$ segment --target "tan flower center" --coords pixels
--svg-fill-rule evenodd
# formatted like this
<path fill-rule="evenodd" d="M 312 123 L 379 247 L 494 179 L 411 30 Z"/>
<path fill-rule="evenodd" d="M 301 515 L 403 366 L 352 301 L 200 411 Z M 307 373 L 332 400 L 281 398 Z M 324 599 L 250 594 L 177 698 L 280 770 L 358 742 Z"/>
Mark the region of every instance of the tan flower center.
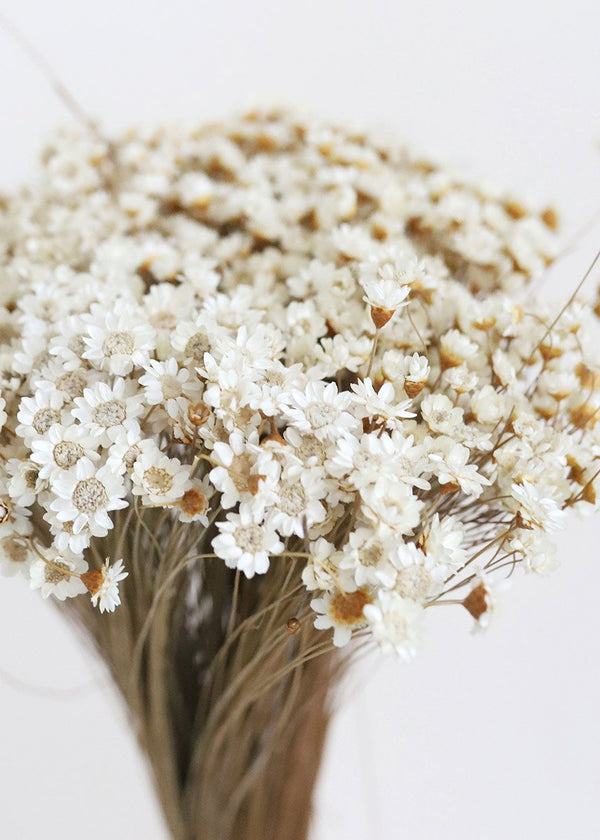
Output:
<path fill-rule="evenodd" d="M 338 411 L 328 403 L 322 402 L 310 405 L 306 410 L 306 417 L 313 428 L 322 428 L 334 422 L 338 416 Z"/>
<path fill-rule="evenodd" d="M 150 318 L 151 325 L 158 329 L 173 329 L 177 324 L 177 319 L 175 314 L 167 310 L 163 310 L 154 314 Z"/>
<path fill-rule="evenodd" d="M 105 339 L 102 346 L 102 350 L 105 356 L 110 357 L 116 355 L 130 355 L 134 352 L 135 346 L 134 337 L 130 332 L 116 331 L 109 334 Z"/>
<path fill-rule="evenodd" d="M 123 457 L 123 461 L 127 469 L 131 470 L 140 454 L 141 451 L 139 445 L 135 444 L 130 446 L 126 452 Z"/>
<path fill-rule="evenodd" d="M 57 389 L 66 392 L 71 399 L 82 396 L 83 394 L 86 383 L 85 375 L 80 371 L 74 371 L 70 372 L 67 372 L 57 379 L 56 384 Z"/>
<path fill-rule="evenodd" d="M 172 489 L 173 483 L 173 477 L 167 470 L 156 467 L 151 467 L 144 472 L 144 481 L 149 491 L 155 494 L 166 494 Z"/>
<path fill-rule="evenodd" d="M 200 333 L 195 333 L 188 341 L 185 348 L 185 357 L 187 358 L 191 357 L 198 362 L 202 362 L 204 358 L 204 353 L 210 349 L 210 344 L 206 336 Z"/>
<path fill-rule="evenodd" d="M 72 498 L 75 506 L 80 513 L 88 514 L 92 514 L 108 505 L 109 499 L 104 486 L 97 478 L 93 477 L 78 482 L 75 487 Z"/>
<path fill-rule="evenodd" d="M 17 537 L 11 535 L 4 538 L 0 541 L 0 545 L 1 553 L 10 561 L 16 563 L 22 563 L 26 561 L 28 557 L 28 550 L 25 541 Z"/>
<path fill-rule="evenodd" d="M 100 404 L 93 410 L 92 415 L 93 420 L 100 426 L 107 428 L 122 424 L 126 417 L 126 408 L 124 403 L 119 400 L 111 400 Z"/>
<path fill-rule="evenodd" d="M 282 512 L 292 517 L 300 515 L 306 509 L 306 494 L 303 487 L 300 483 L 285 483 L 282 487 L 279 494 L 279 502 L 277 506 Z"/>
<path fill-rule="evenodd" d="M 362 549 L 359 554 L 360 561 L 363 566 L 371 567 L 376 566 L 380 563 L 383 557 L 383 549 L 380 543 L 375 543 Z"/>
<path fill-rule="evenodd" d="M 68 347 L 71 352 L 81 359 L 86 349 L 86 346 L 82 336 L 73 336 L 68 343 Z"/>
<path fill-rule="evenodd" d="M 181 396 L 183 392 L 182 384 L 176 376 L 168 375 L 168 374 L 161 377 L 160 381 L 161 387 L 165 400 L 175 399 Z"/>
<path fill-rule="evenodd" d="M 47 408 L 38 410 L 33 419 L 33 427 L 36 432 L 41 435 L 45 434 L 51 427 L 53 425 L 60 422 L 60 416 L 59 412 L 49 408 Z"/>
<path fill-rule="evenodd" d="M 59 468 L 67 470 L 73 467 L 84 454 L 83 448 L 77 443 L 65 441 L 61 441 L 54 447 L 53 454 L 54 461 Z"/>
<path fill-rule="evenodd" d="M 259 552 L 263 546 L 263 540 L 261 528 L 257 524 L 252 524 L 247 526 L 239 526 L 235 532 L 235 541 L 239 548 L 252 554 Z"/>
<path fill-rule="evenodd" d="M 421 600 L 427 597 L 431 589 L 432 579 L 430 572 L 422 566 L 414 565 L 403 569 L 399 572 L 395 588 L 400 596 L 414 600 Z"/>
<path fill-rule="evenodd" d="M 52 565 L 48 564 L 45 565 L 45 575 L 44 575 L 46 582 L 53 584 L 57 584 L 65 580 L 68 580 L 70 576 L 70 571 L 68 566 L 64 563 L 57 560 L 53 560 Z"/>
<path fill-rule="evenodd" d="M 179 503 L 179 506 L 183 512 L 185 514 L 191 517 L 200 515 L 204 513 L 209 505 L 206 496 L 201 491 L 194 489 L 189 489 L 183 496 Z"/>

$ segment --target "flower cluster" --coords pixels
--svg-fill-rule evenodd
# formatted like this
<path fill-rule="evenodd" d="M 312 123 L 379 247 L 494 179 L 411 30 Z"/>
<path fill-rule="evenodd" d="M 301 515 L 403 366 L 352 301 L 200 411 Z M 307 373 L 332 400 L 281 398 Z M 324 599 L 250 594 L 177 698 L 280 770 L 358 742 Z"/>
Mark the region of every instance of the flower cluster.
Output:
<path fill-rule="evenodd" d="M 21 569 L 34 587 L 63 599 L 88 591 L 102 610 L 116 607 L 123 563 L 94 565 L 90 549 L 112 531 L 118 511 L 163 507 L 172 521 L 195 529 L 217 561 L 250 577 L 267 573 L 270 564 L 303 561 L 302 582 L 309 592 L 317 628 L 333 628 L 336 646 L 369 634 L 382 648 L 410 658 L 419 644 L 426 607 L 444 602 L 463 605 L 482 626 L 494 604 L 493 580 L 517 566 L 543 572 L 556 563 L 552 535 L 570 508 L 586 511 L 595 508 L 600 437 L 600 367 L 592 336 L 594 311 L 578 299 L 560 315 L 528 297 L 527 285 L 555 256 L 555 213 L 527 208 L 504 191 L 466 182 L 372 136 L 350 133 L 282 111 L 266 111 L 190 132 L 165 128 L 132 132 L 108 147 L 95 137 L 61 134 L 46 150 L 37 184 L 0 204 L 0 562 L 7 573 Z"/>

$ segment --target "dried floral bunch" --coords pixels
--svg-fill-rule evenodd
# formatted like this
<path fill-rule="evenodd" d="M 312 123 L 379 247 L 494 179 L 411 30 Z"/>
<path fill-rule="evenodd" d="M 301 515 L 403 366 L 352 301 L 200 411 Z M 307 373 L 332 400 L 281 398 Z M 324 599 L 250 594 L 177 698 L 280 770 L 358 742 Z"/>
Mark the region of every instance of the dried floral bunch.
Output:
<path fill-rule="evenodd" d="M 33 586 L 62 599 L 89 591 L 101 610 L 117 606 L 122 560 L 90 572 L 84 555 L 94 537 L 104 537 L 113 526 L 112 512 L 130 506 L 165 508 L 178 521 L 210 535 L 203 548 L 250 578 L 293 555 L 307 558 L 302 577 L 322 628 L 334 627 L 334 643 L 346 644 L 353 630 L 365 628 L 385 647 L 411 656 L 420 638 L 423 608 L 463 582 L 476 580 L 478 620 L 487 614 L 488 574 L 515 562 L 536 570 L 553 564 L 551 533 L 562 524 L 564 509 L 594 505 L 598 357 L 586 336 L 591 310 L 574 303 L 550 331 L 551 314 L 526 297 L 527 280 L 546 266 L 553 252 L 551 211 L 538 217 L 504 193 L 466 185 L 385 145 L 282 113 L 265 113 L 188 134 L 165 130 L 126 136 L 111 150 L 85 137 L 62 136 L 46 150 L 40 183 L 6 203 L 3 214 L 2 325 L 2 561 L 6 571 L 23 570 Z"/>
<path fill-rule="evenodd" d="M 426 607 L 442 603 L 466 606 L 478 625 L 486 624 L 494 603 L 494 580 L 515 568 L 543 572 L 555 566 L 554 534 L 570 508 L 586 512 L 596 507 L 600 365 L 592 334 L 595 315 L 586 303 L 574 299 L 562 313 L 531 298 L 527 285 L 555 256 L 555 213 L 529 209 L 503 190 L 460 180 L 374 136 L 354 134 L 277 109 L 194 130 L 135 130 L 111 144 L 92 134 L 60 134 L 44 153 L 36 184 L 3 201 L 0 212 L 0 522 L 0 562 L 8 574 L 19 569 L 44 596 L 89 598 L 102 612 L 120 605 L 120 581 L 132 614 L 146 619 L 132 649 L 148 669 L 144 644 L 160 598 L 178 582 L 170 620 L 198 641 L 206 624 L 207 580 L 224 570 L 228 594 L 217 613 L 225 639 L 230 637 L 245 605 L 248 621 L 286 595 L 288 639 L 315 622 L 305 660 L 327 650 L 356 636 L 409 659 L 420 644 Z M 247 598 L 254 575 L 277 582 L 261 602 Z"/>

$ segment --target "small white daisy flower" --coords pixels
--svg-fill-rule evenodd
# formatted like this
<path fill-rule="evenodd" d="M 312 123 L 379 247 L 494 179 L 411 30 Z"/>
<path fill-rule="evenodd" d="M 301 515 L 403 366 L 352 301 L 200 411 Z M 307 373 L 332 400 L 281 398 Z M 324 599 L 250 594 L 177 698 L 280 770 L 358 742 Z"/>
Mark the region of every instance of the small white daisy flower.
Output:
<path fill-rule="evenodd" d="M 52 491 L 56 498 L 50 503 L 50 509 L 61 523 L 69 523 L 74 536 L 85 533 L 90 536 L 103 537 L 114 527 L 109 512 L 125 508 L 129 505 L 124 497 L 125 493 L 122 477 L 113 473 L 106 465 L 97 470 L 89 460 L 83 459 L 77 462 L 73 469 L 54 478 L 52 484 Z"/>
<path fill-rule="evenodd" d="M 542 496 L 539 489 L 525 479 L 521 484 L 512 484 L 511 493 L 523 521 L 531 527 L 536 528 L 552 533 L 562 529 L 566 516 L 565 511 L 561 510 L 554 499 Z"/>
<path fill-rule="evenodd" d="M 122 429 L 136 428 L 137 421 L 144 409 L 144 399 L 141 393 L 128 394 L 130 382 L 122 378 L 116 378 L 111 386 L 105 382 L 98 382 L 91 388 L 86 388 L 83 397 L 75 399 L 76 408 L 72 410 L 72 414 L 88 431 L 91 437 L 102 446 L 110 446 Z"/>
<path fill-rule="evenodd" d="M 32 589 L 40 589 L 43 598 L 47 598 L 51 595 L 61 601 L 84 593 L 86 589 L 81 579 L 81 575 L 87 571 L 88 567 L 86 562 L 79 556 L 70 552 L 59 554 L 52 550 L 43 550 L 42 554 L 44 559 L 39 555 L 31 564 L 29 570 L 30 584 Z"/>
<path fill-rule="evenodd" d="M 317 613 L 314 623 L 315 628 L 324 630 L 332 628 L 334 630 L 333 643 L 335 647 L 343 647 L 351 641 L 353 631 L 358 630 L 365 627 L 367 622 L 364 609 L 371 600 L 371 596 L 365 588 L 348 592 L 339 589 L 333 592 L 327 592 L 320 598 L 313 599 L 310 604 L 311 608 Z"/>
<path fill-rule="evenodd" d="M 387 654 L 394 653 L 406 661 L 413 659 L 421 642 L 423 630 L 424 610 L 422 606 L 415 602 L 400 596 L 397 592 L 380 590 L 376 602 L 365 605 L 363 612 L 368 621 L 375 640 L 383 652 Z"/>
<path fill-rule="evenodd" d="M 26 444 L 30 445 L 35 438 L 44 436 L 52 426 L 62 423 L 65 419 L 63 413 L 64 395 L 57 391 L 49 391 L 38 389 L 32 397 L 23 397 L 17 416 L 19 423 L 16 429 L 16 434 L 23 438 Z"/>
<path fill-rule="evenodd" d="M 100 612 L 114 612 L 115 608 L 121 604 L 119 592 L 119 583 L 129 575 L 124 569 L 123 559 L 120 559 L 110 566 L 110 558 L 106 558 L 103 566 L 98 570 L 93 570 L 82 576 L 83 583 L 90 594 L 92 606 L 99 608 Z"/>
<path fill-rule="evenodd" d="M 116 376 L 126 376 L 136 367 L 142 367 L 148 360 L 149 354 L 155 346 L 155 331 L 148 323 L 143 321 L 132 308 L 122 309 L 118 312 L 107 312 L 104 306 L 99 305 L 92 307 L 91 314 L 83 316 L 86 332 L 83 337 L 85 349 L 81 356 L 95 367 Z"/>
<path fill-rule="evenodd" d="M 216 554 L 223 559 L 228 567 L 240 569 L 249 579 L 256 574 L 264 574 L 269 568 L 271 555 L 280 553 L 284 547 L 273 526 L 268 523 L 256 523 L 252 510 L 246 505 L 242 504 L 238 513 L 228 513 L 226 519 L 216 523 L 220 533 L 211 543 Z"/>
<path fill-rule="evenodd" d="M 358 427 L 358 422 L 349 411 L 352 399 L 351 393 L 339 392 L 335 383 L 309 382 L 303 390 L 293 390 L 289 395 L 283 412 L 286 417 L 293 427 L 304 433 L 312 433 L 322 440 L 330 440 L 335 439 L 346 430 L 355 431 Z"/>
<path fill-rule="evenodd" d="M 180 368 L 176 359 L 170 358 L 162 362 L 151 359 L 145 366 L 145 373 L 139 379 L 140 385 L 144 388 L 148 405 L 153 406 L 161 405 L 172 420 L 176 420 L 187 411 L 187 407 L 190 403 L 194 404 L 201 400 L 203 389 L 197 378 L 186 368 Z"/>
<path fill-rule="evenodd" d="M 167 506 L 178 501 L 183 495 L 190 477 L 190 466 L 182 464 L 178 459 L 169 457 L 163 454 L 153 442 L 145 445 L 135 461 L 131 472 L 132 484 L 132 493 L 137 496 L 141 496 L 143 504 L 151 506 L 156 505 Z"/>
<path fill-rule="evenodd" d="M 38 465 L 40 479 L 51 479 L 62 472 L 72 469 L 81 459 L 86 458 L 93 462 L 97 461 L 100 457 L 96 444 L 89 434 L 85 426 L 76 424 L 68 427 L 57 425 L 52 426 L 44 436 L 33 441 L 31 460 Z"/>

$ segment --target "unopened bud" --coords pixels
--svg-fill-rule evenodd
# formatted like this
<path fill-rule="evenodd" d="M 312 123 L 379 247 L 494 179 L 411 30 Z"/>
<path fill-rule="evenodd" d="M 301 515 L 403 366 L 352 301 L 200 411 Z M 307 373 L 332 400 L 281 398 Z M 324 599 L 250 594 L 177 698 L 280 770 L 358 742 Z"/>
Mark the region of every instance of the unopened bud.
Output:
<path fill-rule="evenodd" d="M 371 305 L 370 312 L 373 323 L 378 330 L 384 327 L 394 315 L 394 310 L 391 310 Z"/>
<path fill-rule="evenodd" d="M 474 619 L 477 621 L 488 611 L 489 606 L 487 598 L 487 589 L 484 583 L 479 583 L 462 602 L 463 605 Z"/>
<path fill-rule="evenodd" d="M 84 584 L 89 593 L 93 596 L 99 591 L 104 579 L 104 576 L 102 570 L 91 570 L 80 575 L 81 580 Z"/>
<path fill-rule="evenodd" d="M 405 379 L 404 386 L 404 390 L 408 397 L 413 398 L 419 395 L 422 391 L 424 387 L 425 383 L 423 382 L 413 382 Z"/>
<path fill-rule="evenodd" d="M 301 623 L 299 619 L 295 617 L 291 617 L 287 622 L 286 627 L 288 632 L 292 635 L 297 635 L 301 628 Z"/>
<path fill-rule="evenodd" d="M 198 402 L 198 403 L 188 405 L 188 419 L 190 420 L 191 424 L 198 427 L 204 425 L 210 417 L 211 409 L 204 402 Z"/>
<path fill-rule="evenodd" d="M 448 482 L 440 485 L 440 493 L 443 495 L 448 495 L 460 491 L 460 485 L 456 483 L 452 482 Z"/>

